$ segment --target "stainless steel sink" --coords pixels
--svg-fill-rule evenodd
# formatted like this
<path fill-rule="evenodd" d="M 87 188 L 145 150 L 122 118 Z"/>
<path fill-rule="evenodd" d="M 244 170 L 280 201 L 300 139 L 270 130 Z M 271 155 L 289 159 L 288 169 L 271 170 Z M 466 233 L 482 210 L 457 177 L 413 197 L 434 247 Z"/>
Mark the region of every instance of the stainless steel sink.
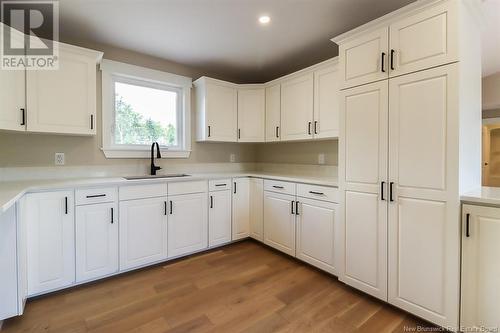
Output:
<path fill-rule="evenodd" d="M 127 180 L 136 180 L 153 179 L 172 178 L 189 177 L 187 176 L 191 176 L 187 174 L 167 174 L 163 175 L 151 175 L 139 176 L 135 176 L 123 177 Z"/>

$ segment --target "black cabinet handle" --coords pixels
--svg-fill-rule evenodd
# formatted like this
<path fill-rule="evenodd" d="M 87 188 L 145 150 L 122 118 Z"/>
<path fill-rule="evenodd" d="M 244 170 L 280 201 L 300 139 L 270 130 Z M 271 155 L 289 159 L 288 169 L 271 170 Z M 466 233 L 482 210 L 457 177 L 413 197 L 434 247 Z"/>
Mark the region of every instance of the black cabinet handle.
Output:
<path fill-rule="evenodd" d="M 394 182 L 390 182 L 390 199 L 389 197 L 390 202 L 394 202 L 393 195 L 393 188 Z"/>
<path fill-rule="evenodd" d="M 87 195 L 86 198 L 93 198 L 104 197 L 107 195 L 105 194 L 99 194 L 97 195 Z"/>
<path fill-rule="evenodd" d="M 320 195 L 324 195 L 324 193 L 323 192 L 309 191 L 310 194 Z"/>
<path fill-rule="evenodd" d="M 170 201 L 170 215 L 174 214 L 173 213 L 173 201 Z"/>
<path fill-rule="evenodd" d="M 25 109 L 23 108 L 20 109 L 21 113 L 21 118 L 22 116 L 21 124 L 19 125 L 26 125 Z"/>
<path fill-rule="evenodd" d="M 295 213 L 296 215 L 300 215 L 299 212 L 299 201 L 296 201 L 295 204 Z"/>
<path fill-rule="evenodd" d="M 92 113 L 90 116 L 90 129 L 93 130 L 94 128 L 94 116 Z"/>
<path fill-rule="evenodd" d="M 311 135 L 311 122 L 308 122 L 308 134 Z"/>
<path fill-rule="evenodd" d="M 211 126 L 208 126 L 208 137 L 212 136 L 211 135 Z"/>
<path fill-rule="evenodd" d="M 210 196 L 210 208 L 213 208 L 213 196 Z"/>
<path fill-rule="evenodd" d="M 238 139 L 241 139 L 241 129 L 238 129 Z"/>
<path fill-rule="evenodd" d="M 167 213 L 167 201 L 164 201 L 164 214 L 166 217 Z"/>
<path fill-rule="evenodd" d="M 284 189 L 284 187 L 282 186 L 273 185 L 273 188 L 280 189 Z"/>
<path fill-rule="evenodd" d="M 382 52 L 381 63 L 381 71 L 385 73 L 386 72 L 385 67 L 385 59 L 386 53 L 384 52 Z"/>
<path fill-rule="evenodd" d="M 65 197 L 65 213 L 67 216 L 68 212 L 68 197 Z"/>
<path fill-rule="evenodd" d="M 237 190 L 237 184 L 238 183 L 234 182 L 234 192 L 232 193 L 236 194 Z"/>
<path fill-rule="evenodd" d="M 293 201 L 291 201 L 291 214 L 294 215 L 295 215 L 294 208 L 294 206 L 295 202 Z"/>
<path fill-rule="evenodd" d="M 314 121 L 314 134 L 318 134 L 317 127 L 318 121 Z"/>
<path fill-rule="evenodd" d="M 394 65 L 394 60 L 395 50 L 391 49 L 390 64 L 390 66 L 391 70 L 395 70 Z"/>
<path fill-rule="evenodd" d="M 470 215 L 468 212 L 466 215 L 466 237 L 470 237 Z"/>
<path fill-rule="evenodd" d="M 218 187 L 223 186 L 227 186 L 227 184 L 225 183 L 223 184 L 217 184 L 214 186 Z"/>
<path fill-rule="evenodd" d="M 385 183 L 383 180 L 381 183 L 381 200 L 384 201 L 385 201 L 384 194 L 384 189 Z"/>
<path fill-rule="evenodd" d="M 276 126 L 276 138 L 279 138 L 279 126 Z"/>
<path fill-rule="evenodd" d="M 114 209 L 112 206 L 111 211 L 111 224 L 115 223 L 114 222 Z"/>

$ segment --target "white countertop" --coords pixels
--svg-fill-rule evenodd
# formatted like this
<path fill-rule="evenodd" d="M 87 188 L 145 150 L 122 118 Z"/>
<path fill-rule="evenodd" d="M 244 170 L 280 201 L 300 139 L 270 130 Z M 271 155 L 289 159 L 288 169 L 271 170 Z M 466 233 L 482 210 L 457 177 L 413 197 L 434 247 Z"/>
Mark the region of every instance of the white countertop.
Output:
<path fill-rule="evenodd" d="M 224 173 L 191 174 L 187 177 L 177 178 L 164 178 L 133 180 L 127 180 L 121 177 L 102 178 L 98 177 L 90 178 L 73 178 L 44 180 L 29 180 L 0 182 L 0 214 L 4 212 L 17 202 L 26 193 L 68 188 L 92 186 L 109 185 L 119 186 L 120 185 L 131 185 L 140 183 L 173 182 L 207 179 L 215 179 L 239 177 L 251 177 L 277 180 L 334 187 L 338 187 L 338 181 L 336 177 L 317 177 L 281 174 L 256 172 L 226 172 Z"/>
<path fill-rule="evenodd" d="M 461 196 L 461 202 L 466 203 L 492 205 L 496 205 L 500 206 L 500 187 L 481 187 L 476 190 L 466 193 Z"/>

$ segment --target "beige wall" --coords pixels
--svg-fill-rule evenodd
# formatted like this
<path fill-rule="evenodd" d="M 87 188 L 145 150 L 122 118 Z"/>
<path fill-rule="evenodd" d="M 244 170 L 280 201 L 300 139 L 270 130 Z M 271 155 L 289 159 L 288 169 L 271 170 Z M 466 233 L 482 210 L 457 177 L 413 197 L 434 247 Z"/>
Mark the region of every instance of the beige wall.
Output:
<path fill-rule="evenodd" d="M 483 110 L 496 109 L 500 109 L 500 72 L 486 77 L 482 81 L 482 96 Z"/>
<path fill-rule="evenodd" d="M 54 166 L 54 152 L 65 152 L 66 165 L 72 166 L 83 165 L 149 164 L 148 159 L 106 159 L 100 149 L 102 142 L 100 121 L 97 121 L 97 135 L 93 137 L 59 136 L 54 135 L 0 132 L 0 167 L 31 166 Z M 261 162 L 304 164 L 317 164 L 317 153 L 322 152 L 326 154 L 326 162 L 333 165 L 337 165 L 337 158 L 336 143 L 331 142 L 289 143 L 264 145 L 225 143 L 193 143 L 190 159 L 174 159 L 162 160 L 159 164 L 165 168 L 172 164 L 197 163 L 210 163 L 229 162 L 230 153 L 236 154 L 236 162 Z M 198 70 L 157 58 L 125 50 L 103 45 L 70 41 L 64 41 L 77 45 L 103 51 L 106 59 L 113 60 L 187 76 L 195 79 L 204 75 L 230 80 L 231 78 L 218 77 L 215 73 L 203 73 Z M 97 119 L 101 120 L 101 98 L 100 75 L 98 75 L 97 100 Z M 194 132 L 194 102 L 193 100 L 192 116 L 193 134 Z"/>

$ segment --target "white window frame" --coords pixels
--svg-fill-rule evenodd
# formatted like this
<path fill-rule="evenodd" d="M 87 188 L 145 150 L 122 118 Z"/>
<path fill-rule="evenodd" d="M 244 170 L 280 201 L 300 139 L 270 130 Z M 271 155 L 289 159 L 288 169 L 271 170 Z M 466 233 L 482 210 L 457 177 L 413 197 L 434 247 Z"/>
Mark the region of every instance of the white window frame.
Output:
<path fill-rule="evenodd" d="M 178 129 L 178 145 L 174 147 L 160 146 L 162 158 L 189 158 L 191 151 L 191 94 L 192 80 L 191 78 L 165 72 L 132 65 L 109 60 L 103 60 L 100 66 L 102 73 L 102 149 L 107 158 L 150 158 L 151 145 L 114 145 L 115 108 L 115 82 L 130 84 L 154 88 L 164 90 L 179 92 L 180 99 L 177 104 L 177 116 L 181 125 Z"/>

